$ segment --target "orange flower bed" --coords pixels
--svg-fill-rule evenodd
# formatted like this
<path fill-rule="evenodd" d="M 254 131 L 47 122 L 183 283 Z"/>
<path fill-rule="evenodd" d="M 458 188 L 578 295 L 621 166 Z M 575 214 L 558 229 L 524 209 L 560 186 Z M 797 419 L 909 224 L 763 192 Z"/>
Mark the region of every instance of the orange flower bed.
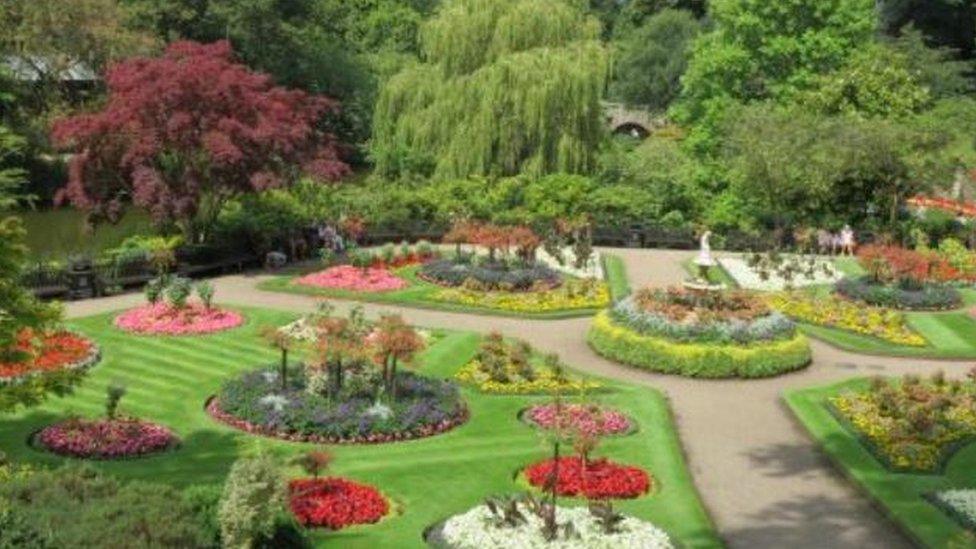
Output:
<path fill-rule="evenodd" d="M 26 329 L 18 338 L 15 350 L 24 355 L 25 359 L 12 362 L 0 362 L 0 382 L 10 380 L 33 373 L 55 371 L 67 368 L 84 367 L 91 363 L 97 354 L 97 349 L 91 341 L 73 333 L 62 331 L 38 336 Z"/>

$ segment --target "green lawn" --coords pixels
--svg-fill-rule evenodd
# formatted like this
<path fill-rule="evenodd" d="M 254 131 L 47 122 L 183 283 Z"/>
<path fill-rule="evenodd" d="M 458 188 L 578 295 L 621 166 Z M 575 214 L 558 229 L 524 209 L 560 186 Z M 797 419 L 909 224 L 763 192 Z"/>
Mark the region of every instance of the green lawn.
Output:
<path fill-rule="evenodd" d="M 723 284 L 728 288 L 737 288 L 738 284 L 721 265 L 717 265 L 709 269 L 708 276 L 709 282 L 717 284 Z M 696 258 L 688 258 L 681 263 L 684 270 L 692 277 L 697 277 L 699 270 L 698 266 L 694 262 Z"/>
<path fill-rule="evenodd" d="M 459 312 L 468 312 L 480 314 L 541 319 L 560 319 L 591 316 L 598 312 L 600 308 L 589 308 L 567 309 L 539 312 L 510 311 L 434 300 L 432 296 L 444 288 L 417 278 L 418 265 L 397 269 L 396 274 L 409 282 L 408 286 L 401 290 L 385 292 L 364 292 L 310 287 L 293 284 L 298 275 L 319 270 L 323 267 L 306 268 L 301 271 L 289 271 L 285 274 L 259 284 L 260 289 L 265 290 L 359 301 Z M 626 287 L 626 275 L 621 264 L 607 270 L 607 283 L 611 289 L 611 293 Z"/>
<path fill-rule="evenodd" d="M 627 276 L 625 264 L 619 256 L 612 254 L 603 254 L 603 264 L 605 276 L 610 290 L 611 300 L 615 302 L 628 296 L 631 292 L 631 288 Z"/>
<path fill-rule="evenodd" d="M 235 457 L 265 449 L 285 459 L 312 446 L 247 435 L 212 421 L 203 410 L 204 400 L 216 391 L 225 378 L 274 360 L 277 355 L 263 345 L 256 332 L 260 324 L 284 324 L 296 315 L 265 310 L 245 309 L 249 321 L 241 328 L 206 337 L 154 338 L 127 335 L 113 328 L 109 314 L 72 321 L 70 326 L 94 338 L 102 346 L 104 358 L 74 395 L 5 418 L 0 425 L 0 447 L 13 461 L 53 467 L 66 460 L 32 449 L 25 443 L 31 433 L 47 424 L 72 414 L 94 416 L 103 413 L 105 386 L 116 380 L 129 386 L 121 411 L 167 424 L 184 440 L 181 448 L 175 452 L 133 461 L 99 462 L 95 466 L 122 478 L 151 480 L 179 486 L 221 483 Z M 379 486 L 395 502 L 399 514 L 376 525 L 351 528 L 337 533 L 316 533 L 317 544 L 347 547 L 422 547 L 421 533 L 426 526 L 478 504 L 486 495 L 518 491 L 514 476 L 520 467 L 548 456 L 535 431 L 518 420 L 517 412 L 540 397 L 488 396 L 464 389 L 473 416 L 468 423 L 448 433 L 419 441 L 371 446 L 332 446 L 336 459 L 333 472 Z M 686 547 L 713 547 L 721 545 L 687 472 L 666 400 L 659 392 L 646 388 L 607 381 L 608 391 L 599 393 L 600 401 L 624 410 L 640 424 L 637 434 L 607 439 L 596 454 L 645 467 L 656 477 L 656 489 L 651 495 L 619 504 L 620 510 L 653 521 Z M 449 376 L 474 355 L 480 336 L 472 333 L 449 332 L 424 354 L 421 370 L 428 375 Z M 300 475 L 293 467 L 288 474 Z"/>
<path fill-rule="evenodd" d="M 843 427 L 826 407 L 826 399 L 846 389 L 866 388 L 869 380 L 857 379 L 825 387 L 788 391 L 785 400 L 794 413 L 839 469 L 912 538 L 922 546 L 935 547 L 972 547 L 976 542 L 976 538 L 968 537 L 964 529 L 924 498 L 927 494 L 949 488 L 976 488 L 976 443 L 969 445 L 961 450 L 951 459 L 942 475 L 908 474 L 888 472 L 859 441 L 852 432 Z"/>

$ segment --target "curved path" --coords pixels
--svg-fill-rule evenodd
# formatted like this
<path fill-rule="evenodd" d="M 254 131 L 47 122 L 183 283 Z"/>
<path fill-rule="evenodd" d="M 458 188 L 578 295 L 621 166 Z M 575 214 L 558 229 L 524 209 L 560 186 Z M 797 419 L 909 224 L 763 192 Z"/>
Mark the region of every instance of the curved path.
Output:
<path fill-rule="evenodd" d="M 782 402 L 781 393 L 787 389 L 822 385 L 856 376 L 926 372 L 941 367 L 952 377 L 960 377 L 971 367 L 969 363 L 865 356 L 850 353 L 813 341 L 814 361 L 811 367 L 801 372 L 770 379 L 708 381 L 661 375 L 625 367 L 596 356 L 584 342 L 589 319 L 554 320 L 529 320 L 455 313 L 381 305 L 363 304 L 369 316 L 384 311 L 401 313 L 410 323 L 424 326 L 480 331 L 494 330 L 528 340 L 542 350 L 560 353 L 570 365 L 593 373 L 657 388 L 668 394 L 693 479 L 722 537 L 731 548 L 903 548 L 911 545 L 836 472 Z M 254 287 L 268 275 L 233 275 L 214 280 L 220 302 L 304 312 L 314 310 L 315 299 L 299 295 L 265 292 Z M 648 284 L 664 285 L 679 282 L 685 275 L 680 262 L 694 252 L 638 250 L 612 250 L 624 259 L 633 288 Z M 131 306 L 143 301 L 142 295 L 133 294 L 67 304 L 68 317 L 84 316 Z M 335 301 L 338 311 L 347 310 L 353 303 Z"/>

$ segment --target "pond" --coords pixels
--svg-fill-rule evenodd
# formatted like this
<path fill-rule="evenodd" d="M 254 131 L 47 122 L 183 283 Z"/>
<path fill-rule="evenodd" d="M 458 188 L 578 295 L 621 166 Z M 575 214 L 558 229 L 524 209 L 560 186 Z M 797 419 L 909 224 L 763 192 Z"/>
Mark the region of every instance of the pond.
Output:
<path fill-rule="evenodd" d="M 85 225 L 85 213 L 69 208 L 40 210 L 24 210 L 13 213 L 23 219 L 27 234 L 25 239 L 34 259 L 55 259 L 64 258 L 74 254 L 92 254 L 116 246 L 129 236 L 152 231 L 151 221 L 147 213 L 140 210 L 129 210 L 117 224 L 103 224 L 93 230 Z M 10 212 L 0 215 L 4 218 Z"/>

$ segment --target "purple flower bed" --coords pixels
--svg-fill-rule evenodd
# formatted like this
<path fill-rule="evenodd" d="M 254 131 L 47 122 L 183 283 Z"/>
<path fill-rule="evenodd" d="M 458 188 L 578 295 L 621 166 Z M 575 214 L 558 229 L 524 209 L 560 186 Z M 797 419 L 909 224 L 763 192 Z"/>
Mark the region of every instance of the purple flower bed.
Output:
<path fill-rule="evenodd" d="M 46 427 L 35 436 L 35 443 L 47 450 L 60 455 L 91 459 L 117 459 L 141 456 L 166 450 L 175 446 L 178 441 L 174 434 L 164 426 L 134 419 L 107 419 L 91 420 L 74 418 Z"/>
<path fill-rule="evenodd" d="M 339 396 L 333 399 L 307 391 L 304 376 L 290 376 L 287 388 L 283 391 L 274 370 L 258 370 L 247 373 L 224 384 L 216 398 L 207 405 L 208 412 L 217 419 L 232 426 L 250 432 L 288 439 L 328 443 L 373 443 L 424 437 L 446 431 L 466 421 L 468 412 L 455 382 L 428 378 L 408 372 L 397 372 L 397 400 L 384 399 L 378 402 L 372 385 L 349 383 Z"/>

